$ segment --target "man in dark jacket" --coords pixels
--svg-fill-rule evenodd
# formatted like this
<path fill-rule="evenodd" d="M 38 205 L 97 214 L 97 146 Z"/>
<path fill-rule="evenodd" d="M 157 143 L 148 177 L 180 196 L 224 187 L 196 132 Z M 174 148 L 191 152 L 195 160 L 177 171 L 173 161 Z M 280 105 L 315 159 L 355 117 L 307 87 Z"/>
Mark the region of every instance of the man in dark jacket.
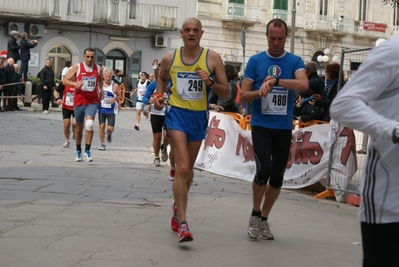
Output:
<path fill-rule="evenodd" d="M 294 115 L 299 121 L 306 122 L 313 120 L 321 120 L 323 115 L 322 111 L 319 107 L 315 107 L 309 102 L 314 102 L 313 97 L 313 91 L 309 89 L 308 90 L 299 92 L 299 97 L 297 102 L 294 108 Z"/>
<path fill-rule="evenodd" d="M 46 59 L 45 63 L 45 67 L 40 71 L 40 78 L 42 89 L 42 97 L 43 113 L 48 115 L 49 111 L 49 105 L 54 88 L 55 90 L 54 73 L 51 66 L 51 61 L 50 59 Z"/>
<path fill-rule="evenodd" d="M 28 79 L 28 63 L 30 59 L 30 49 L 35 47 L 37 45 L 37 41 L 32 39 L 29 43 L 28 40 L 28 35 L 25 31 L 21 35 L 21 40 L 19 44 L 20 50 L 20 55 L 21 65 L 19 73 L 24 82 Z"/>
<path fill-rule="evenodd" d="M 6 86 L 3 86 L 3 96 L 7 97 L 3 99 L 3 110 L 6 111 L 15 111 L 12 107 L 12 93 L 15 86 L 16 85 L 10 85 Z M 8 58 L 8 63 L 4 68 L 5 80 L 5 84 L 8 84 L 16 82 L 15 81 L 14 58 Z"/>
<path fill-rule="evenodd" d="M 312 61 L 306 63 L 305 68 L 306 72 L 308 76 L 309 84 L 309 89 L 313 91 L 315 95 L 316 94 L 320 94 L 321 95 L 323 93 L 325 85 L 325 82 L 318 76 L 317 71 L 317 67 L 316 62 Z"/>
<path fill-rule="evenodd" d="M 124 77 L 122 81 L 125 87 L 125 96 L 122 97 L 129 99 L 129 96 L 133 89 L 132 80 L 129 71 L 125 77 Z M 133 107 L 133 103 L 134 102 L 126 101 L 130 107 Z"/>
<path fill-rule="evenodd" d="M 16 31 L 14 30 L 10 33 L 11 35 L 8 41 L 7 52 L 7 57 L 9 58 L 13 58 L 15 63 L 20 59 L 19 50 L 20 48 L 17 43 L 17 38 L 19 33 Z"/>
<path fill-rule="evenodd" d="M 4 58 L 0 58 L 0 96 L 4 95 L 3 94 L 3 89 L 2 85 L 5 84 L 5 76 L 3 66 L 3 61 L 5 60 Z M 4 112 L 2 108 L 0 106 L 0 112 Z M 1 105 L 1 101 L 0 103 Z"/>

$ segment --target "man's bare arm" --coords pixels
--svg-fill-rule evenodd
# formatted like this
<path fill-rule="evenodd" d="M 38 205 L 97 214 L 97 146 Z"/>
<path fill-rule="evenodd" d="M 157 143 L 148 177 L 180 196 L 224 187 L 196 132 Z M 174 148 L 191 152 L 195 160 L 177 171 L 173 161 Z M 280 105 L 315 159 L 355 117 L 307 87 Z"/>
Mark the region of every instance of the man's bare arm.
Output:
<path fill-rule="evenodd" d="M 161 63 L 161 67 L 159 71 L 159 75 L 157 81 L 157 93 L 161 93 L 162 94 L 166 92 L 167 93 L 168 92 L 167 83 L 169 76 L 167 71 L 171 63 L 173 57 L 173 53 L 169 53 L 162 58 Z"/>
<path fill-rule="evenodd" d="M 116 84 L 114 83 L 113 87 L 113 91 L 117 96 L 115 98 L 115 102 L 119 102 L 120 99 L 122 99 L 121 92 L 121 91 L 120 87 Z"/>
<path fill-rule="evenodd" d="M 279 82 L 279 86 L 292 90 L 297 91 L 307 90 L 309 87 L 308 77 L 306 74 L 305 70 L 298 70 L 295 74 L 295 79 L 280 79 Z"/>
<path fill-rule="evenodd" d="M 242 103 L 251 102 L 259 98 L 259 92 L 255 91 L 252 91 L 253 81 L 249 80 L 244 78 L 242 81 L 240 95 L 240 102 Z"/>
<path fill-rule="evenodd" d="M 68 72 L 68 73 L 64 79 L 63 79 L 62 83 L 66 86 L 77 87 L 77 88 L 81 86 L 82 85 L 81 81 L 77 82 L 74 78 L 75 77 L 77 73 L 78 66 L 76 63 Z"/>
<path fill-rule="evenodd" d="M 98 84 L 99 95 L 101 99 L 102 99 L 104 95 L 103 88 L 103 78 L 102 80 L 103 74 L 103 67 L 100 67 L 100 78 Z"/>
<path fill-rule="evenodd" d="M 211 89 L 220 97 L 224 99 L 228 99 L 230 96 L 230 92 L 223 62 L 220 56 L 220 55 L 213 51 L 209 51 L 209 59 L 211 60 L 213 68 L 213 71 L 216 77 L 216 81 L 217 81 L 213 86 L 212 84 Z"/>

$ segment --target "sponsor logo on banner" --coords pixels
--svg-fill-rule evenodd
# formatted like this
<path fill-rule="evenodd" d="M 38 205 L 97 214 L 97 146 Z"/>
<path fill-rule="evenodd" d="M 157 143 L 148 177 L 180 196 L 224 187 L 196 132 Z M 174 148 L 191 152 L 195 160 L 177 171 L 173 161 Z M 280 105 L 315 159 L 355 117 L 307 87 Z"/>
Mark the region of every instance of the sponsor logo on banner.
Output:
<path fill-rule="evenodd" d="M 225 176 L 232 178 L 240 179 L 252 182 L 256 171 L 255 158 L 252 142 L 251 131 L 243 130 L 232 117 L 220 113 L 210 112 L 207 134 L 202 144 L 194 166 L 198 169 Z M 283 188 L 300 188 L 311 185 L 327 177 L 327 172 L 330 155 L 330 143 L 328 138 L 330 129 L 330 124 L 322 124 L 299 129 L 293 130 L 291 147 L 289 158 L 284 176 Z M 332 158 L 331 183 L 337 188 L 345 188 L 357 169 L 354 134 L 352 129 L 344 128 L 339 130 L 338 138 L 334 147 L 334 153 Z"/>

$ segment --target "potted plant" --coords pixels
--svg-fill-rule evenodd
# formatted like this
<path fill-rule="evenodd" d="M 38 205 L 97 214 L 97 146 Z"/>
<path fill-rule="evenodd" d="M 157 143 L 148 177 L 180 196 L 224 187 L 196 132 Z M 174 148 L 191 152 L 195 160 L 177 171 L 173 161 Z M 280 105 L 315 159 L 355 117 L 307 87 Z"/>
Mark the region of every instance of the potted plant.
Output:
<path fill-rule="evenodd" d="M 174 27 L 175 22 L 175 18 L 171 17 L 167 19 L 168 28 L 169 27 Z"/>
<path fill-rule="evenodd" d="M 160 19 L 160 25 L 161 27 L 165 27 L 166 25 L 167 17 L 165 16 L 161 16 Z"/>
<path fill-rule="evenodd" d="M 359 31 L 360 24 L 360 20 L 354 20 L 354 29 L 355 31 Z"/>
<path fill-rule="evenodd" d="M 39 93 L 40 87 L 40 78 L 34 76 L 30 76 L 29 75 L 28 80 L 31 81 L 32 85 L 32 95 L 37 95 Z"/>

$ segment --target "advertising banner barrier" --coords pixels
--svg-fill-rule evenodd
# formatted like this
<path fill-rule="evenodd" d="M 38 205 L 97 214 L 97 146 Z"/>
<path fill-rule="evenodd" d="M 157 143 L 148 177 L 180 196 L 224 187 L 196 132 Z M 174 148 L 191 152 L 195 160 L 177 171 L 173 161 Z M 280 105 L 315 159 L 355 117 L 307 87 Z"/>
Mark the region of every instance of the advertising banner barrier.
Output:
<path fill-rule="evenodd" d="M 252 145 L 251 131 L 246 130 L 242 130 L 238 123 L 232 118 L 223 114 L 214 112 L 210 112 L 207 136 L 202 143 L 201 147 L 194 166 L 197 169 L 232 178 L 244 180 L 252 182 L 255 174 L 255 158 Z M 283 188 L 292 189 L 302 188 L 313 184 L 327 177 L 327 172 L 330 154 L 331 141 L 329 140 L 330 124 L 321 124 L 294 130 L 293 131 L 291 149 L 289 159 L 284 177 Z M 353 131 L 347 128 L 339 129 L 339 133 L 335 134 L 337 139 L 334 146 L 333 163 L 331 174 L 331 181 L 342 188 L 346 188 L 351 178 L 357 170 Z"/>

